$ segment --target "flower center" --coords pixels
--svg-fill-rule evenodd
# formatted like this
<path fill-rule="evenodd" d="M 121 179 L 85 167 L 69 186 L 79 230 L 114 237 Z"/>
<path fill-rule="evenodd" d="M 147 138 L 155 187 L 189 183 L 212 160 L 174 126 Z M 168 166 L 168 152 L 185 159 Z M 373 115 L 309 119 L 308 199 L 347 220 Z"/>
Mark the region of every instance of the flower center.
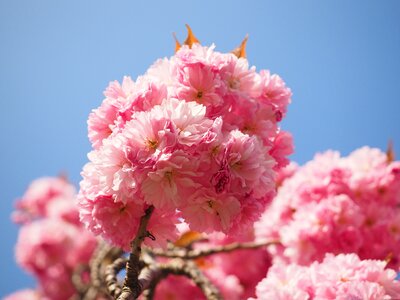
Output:
<path fill-rule="evenodd" d="M 150 139 L 146 140 L 146 146 L 151 149 L 155 150 L 158 146 L 158 142 L 157 141 L 149 140 Z"/>

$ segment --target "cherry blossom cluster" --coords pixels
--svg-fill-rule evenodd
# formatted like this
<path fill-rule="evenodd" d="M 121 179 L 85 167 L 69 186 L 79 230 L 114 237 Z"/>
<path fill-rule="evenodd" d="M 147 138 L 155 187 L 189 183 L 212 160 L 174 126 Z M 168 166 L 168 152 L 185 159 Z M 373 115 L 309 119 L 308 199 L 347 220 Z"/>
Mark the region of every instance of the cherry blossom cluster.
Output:
<path fill-rule="evenodd" d="M 273 202 L 266 210 L 260 220 L 256 225 L 256 234 L 258 239 L 271 238 L 280 240 L 281 244 L 270 246 L 269 251 L 278 260 L 306 265 L 316 260 L 321 261 L 326 253 L 357 253 L 361 259 L 390 259 L 389 265 L 396 268 L 400 266 L 400 162 L 391 160 L 391 155 L 387 155 L 378 149 L 364 147 L 353 152 L 347 157 L 340 157 L 338 152 L 331 151 L 316 155 L 314 159 L 300 168 L 293 165 L 280 176 L 283 182 Z"/>
<path fill-rule="evenodd" d="M 63 178 L 50 178 L 39 178 L 31 184 L 23 197 L 17 203 L 17 211 L 12 215 L 15 221 L 23 224 L 20 230 L 16 246 L 16 260 L 22 268 L 36 277 L 39 285 L 37 290 L 29 290 L 21 291 L 11 295 L 6 299 L 68 299 L 77 292 L 72 282 L 72 275 L 79 265 L 87 265 L 92 255 L 97 243 L 93 235 L 85 229 L 79 221 L 76 193 L 75 188 Z"/>
<path fill-rule="evenodd" d="M 340 254 L 336 256 L 331 254 L 327 254 L 321 263 L 315 262 L 308 266 L 301 266 L 293 263 L 288 265 L 274 264 L 270 269 L 266 278 L 261 281 L 257 286 L 256 290 L 257 298 L 251 298 L 250 300 L 320 300 L 356 300 L 366 299 L 370 300 L 399 299 L 400 295 L 400 282 L 396 280 L 396 272 L 391 269 L 385 269 L 386 265 L 386 261 L 372 260 L 360 260 L 356 254 Z"/>
<path fill-rule="evenodd" d="M 209 233 L 215 231 L 227 234 L 238 234 L 257 220 L 266 204 L 275 194 L 275 172 L 288 163 L 287 157 L 292 151 L 292 140 L 289 134 L 279 129 L 278 124 L 285 115 L 292 94 L 279 76 L 264 70 L 258 73 L 254 67 L 249 67 L 247 59 L 228 53 L 219 53 L 213 48 L 194 44 L 190 47 L 184 44 L 172 58 L 159 59 L 145 73 L 134 81 L 129 77 L 124 77 L 122 84 L 114 80 L 104 92 L 105 98 L 101 105 L 90 114 L 88 122 L 89 136 L 93 149 L 88 155 L 90 161 L 83 169 L 79 195 L 80 219 L 92 232 L 125 249 L 136 234 L 140 219 L 147 207 L 154 205 L 155 209 L 147 229 L 155 237 L 155 241 L 146 238 L 145 243 L 162 247 L 167 240 L 173 240 L 177 237 L 175 227 L 183 218 L 192 230 Z"/>

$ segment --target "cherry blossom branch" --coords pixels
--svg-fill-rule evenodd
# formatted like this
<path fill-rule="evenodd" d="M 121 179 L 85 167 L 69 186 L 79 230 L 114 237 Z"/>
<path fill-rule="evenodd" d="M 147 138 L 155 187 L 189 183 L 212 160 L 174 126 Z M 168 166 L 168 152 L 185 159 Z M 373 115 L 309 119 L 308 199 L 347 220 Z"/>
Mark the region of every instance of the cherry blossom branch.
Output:
<path fill-rule="evenodd" d="M 154 209 L 154 206 L 150 206 L 150 207 L 146 209 L 145 214 L 141 218 L 139 227 L 136 236 L 131 244 L 131 252 L 128 261 L 126 265 L 126 275 L 123 288 L 121 293 L 117 299 L 120 300 L 137 299 L 142 291 L 142 287 L 139 279 L 140 265 L 141 245 L 145 238 L 149 236 L 149 232 L 147 230 L 147 225 L 150 219 L 152 213 Z"/>
<path fill-rule="evenodd" d="M 89 285 L 82 280 L 82 273 L 90 269 L 88 265 L 79 264 L 75 269 L 72 275 L 71 280 L 73 284 L 78 292 L 78 293 L 82 295 L 85 294 L 89 287 Z"/>
<path fill-rule="evenodd" d="M 167 263 L 153 265 L 149 268 L 145 268 L 147 274 L 144 276 L 142 276 L 143 280 L 143 300 L 152 300 L 155 295 L 155 289 L 158 283 L 165 278 L 170 274 L 185 276 L 192 280 L 202 291 L 205 296 L 207 300 L 219 300 L 223 298 L 218 290 L 202 272 L 198 267 L 193 261 L 186 261 L 180 258 L 176 258 Z"/>
<path fill-rule="evenodd" d="M 106 267 L 105 272 L 105 281 L 107 288 L 108 291 L 111 296 L 115 298 L 120 296 L 122 292 L 122 288 L 119 284 L 118 282 L 117 275 L 126 265 L 128 260 L 125 258 L 118 258 L 111 264 Z"/>
<path fill-rule="evenodd" d="M 160 249 L 154 249 L 150 250 L 154 255 L 159 256 L 173 258 L 193 259 L 201 257 L 207 256 L 218 253 L 225 253 L 230 252 L 241 249 L 253 249 L 280 243 L 277 239 L 272 241 L 264 242 L 253 242 L 237 243 L 237 242 L 226 245 L 217 246 L 212 248 L 206 249 L 197 249 L 189 250 L 185 248 L 175 248 L 166 250 Z"/>
<path fill-rule="evenodd" d="M 103 285 L 104 271 L 104 267 L 114 261 L 122 255 L 123 251 L 119 248 L 108 245 L 105 241 L 99 240 L 99 244 L 97 248 L 94 253 L 90 262 L 90 274 L 92 286 L 99 288 Z"/>
<path fill-rule="evenodd" d="M 196 264 L 192 261 L 187 261 L 177 258 L 166 264 L 161 264 L 160 267 L 162 274 L 167 274 L 163 277 L 165 277 L 169 274 L 182 275 L 192 279 L 195 284 L 200 288 L 205 296 L 209 300 L 218 300 L 223 299 L 219 291 L 201 271 Z"/>

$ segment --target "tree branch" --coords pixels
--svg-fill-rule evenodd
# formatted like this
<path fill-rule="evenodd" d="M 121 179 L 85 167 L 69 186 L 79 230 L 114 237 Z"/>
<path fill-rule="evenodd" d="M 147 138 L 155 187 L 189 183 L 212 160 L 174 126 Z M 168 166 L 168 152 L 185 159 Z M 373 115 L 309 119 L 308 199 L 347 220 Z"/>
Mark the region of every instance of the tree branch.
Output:
<path fill-rule="evenodd" d="M 242 249 L 254 249 L 262 247 L 280 243 L 280 241 L 269 241 L 267 242 L 253 242 L 237 243 L 237 242 L 226 245 L 216 246 L 214 248 L 204 249 L 196 249 L 190 250 L 183 248 L 178 248 L 165 250 L 161 249 L 149 249 L 154 255 L 159 256 L 172 258 L 193 259 L 219 253 L 226 253 Z"/>
<path fill-rule="evenodd" d="M 115 298 L 120 296 L 122 291 L 122 287 L 120 286 L 118 282 L 117 275 L 125 266 L 127 262 L 127 258 L 117 258 L 113 263 L 108 265 L 105 270 L 105 284 L 106 282 L 107 289 L 110 295 Z"/>
<path fill-rule="evenodd" d="M 151 206 L 145 210 L 145 214 L 141 218 L 139 227 L 136 236 L 131 244 L 131 252 L 129 258 L 129 260 L 126 265 L 126 275 L 123 288 L 121 293 L 117 299 L 120 300 L 137 299 L 140 294 L 142 290 L 141 282 L 139 281 L 140 263 L 141 245 L 145 238 L 149 236 L 149 234 L 147 231 L 147 224 L 155 207 Z"/>
<path fill-rule="evenodd" d="M 192 279 L 195 284 L 201 289 L 205 296 L 209 300 L 221 300 L 222 297 L 219 291 L 201 271 L 196 264 L 192 261 L 186 261 L 180 258 L 176 258 L 165 264 L 160 264 L 161 271 L 164 276 L 162 278 L 166 277 L 169 274 L 182 275 Z"/>

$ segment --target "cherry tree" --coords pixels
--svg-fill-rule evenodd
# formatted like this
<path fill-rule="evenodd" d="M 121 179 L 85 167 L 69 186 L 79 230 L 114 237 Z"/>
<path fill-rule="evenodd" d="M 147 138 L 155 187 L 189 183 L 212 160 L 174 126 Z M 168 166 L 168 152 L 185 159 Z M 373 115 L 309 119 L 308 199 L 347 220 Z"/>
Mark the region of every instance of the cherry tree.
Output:
<path fill-rule="evenodd" d="M 317 155 L 314 160 L 301 167 L 289 162 L 288 156 L 293 152 L 292 136 L 279 127 L 291 100 L 291 91 L 279 76 L 266 70 L 256 71 L 246 59 L 247 36 L 238 48 L 229 53 L 219 53 L 214 45 L 202 46 L 188 25 L 188 37 L 182 44 L 176 39 L 176 52 L 172 57 L 159 59 L 141 76 L 111 82 L 104 92 L 105 99 L 88 117 L 88 135 L 92 148 L 82 172 L 79 192 L 64 178 L 42 178 L 32 182 L 25 194 L 17 203 L 13 219 L 22 225 L 16 248 L 17 263 L 38 279 L 37 289 L 16 292 L 5 299 L 293 299 L 347 299 L 348 294 L 357 299 L 389 299 L 400 296 L 400 284 L 395 279 L 399 261 L 400 220 L 398 211 L 400 200 L 400 162 L 395 161 L 393 151 L 386 153 L 365 146 L 344 158 L 332 151 Z"/>

